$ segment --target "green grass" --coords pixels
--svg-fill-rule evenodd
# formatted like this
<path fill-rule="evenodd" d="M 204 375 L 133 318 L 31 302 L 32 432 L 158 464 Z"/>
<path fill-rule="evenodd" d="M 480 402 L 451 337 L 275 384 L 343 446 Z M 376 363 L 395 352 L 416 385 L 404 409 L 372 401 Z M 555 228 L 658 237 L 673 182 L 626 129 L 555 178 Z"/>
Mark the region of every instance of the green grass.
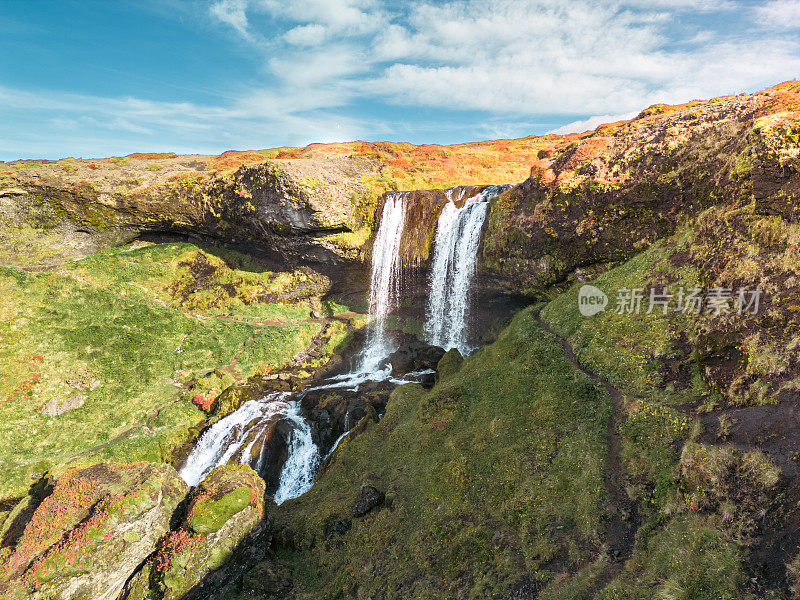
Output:
<path fill-rule="evenodd" d="M 542 312 L 543 318 L 561 335 L 570 341 L 581 364 L 609 381 L 624 394 L 628 412 L 627 420 L 619 426 L 623 443 L 621 453 L 628 472 L 635 477 L 630 490 L 641 502 L 641 511 L 656 520 L 665 506 L 672 502 L 676 488 L 674 475 L 679 456 L 679 444 L 691 435 L 693 420 L 673 408 L 674 404 L 693 401 L 710 391 L 696 370 L 689 386 L 665 385 L 662 365 L 669 360 L 690 360 L 686 350 L 677 345 L 680 339 L 692 330 L 690 316 L 669 310 L 666 316 L 657 308 L 648 315 L 649 289 L 667 287 L 674 294 L 682 286 L 687 289 L 701 285 L 700 273 L 692 266 L 672 265 L 671 256 L 684 249 L 692 234 L 684 231 L 671 240 L 659 242 L 627 262 L 601 275 L 590 283 L 606 293 L 610 301 L 605 311 L 591 317 L 585 317 L 578 311 L 578 294 L 582 284 L 577 284 L 547 305 Z M 645 289 L 641 314 L 615 314 L 617 290 L 639 288 Z"/>
<path fill-rule="evenodd" d="M 171 278 L 175 252 L 198 252 L 180 245 L 160 245 L 132 251 L 114 250 L 75 263 L 63 273 L 28 274 L 15 269 L 0 267 L 0 412 L 0 499 L 24 493 L 33 475 L 71 463 L 88 463 L 103 459 L 164 461 L 187 437 L 188 429 L 202 421 L 205 415 L 191 402 L 187 384 L 213 379 L 221 367 L 227 368 L 222 377 L 209 384 L 209 390 L 245 378 L 255 372 L 278 369 L 309 344 L 320 329 L 319 323 L 307 322 L 307 305 L 268 305 L 263 313 L 276 316 L 273 323 L 243 322 L 219 318 L 197 318 L 170 307 L 156 295 Z M 39 410 L 47 403 L 55 406 L 82 395 L 83 405 L 57 416 L 48 416 Z M 140 290 L 130 282 L 150 284 L 154 292 Z M 128 297 L 119 292 L 126 286 L 134 290 Z"/>
<path fill-rule="evenodd" d="M 67 272 L 80 280 L 134 300 L 156 300 L 172 308 L 209 316 L 228 316 L 249 320 L 288 322 L 308 318 L 311 308 L 319 308 L 319 297 L 327 290 L 325 278 L 309 270 L 299 269 L 293 272 L 272 272 L 242 255 L 221 249 L 202 250 L 196 246 L 186 243 L 153 244 L 142 247 L 130 246 L 103 251 L 65 266 Z"/>
<path fill-rule="evenodd" d="M 391 398 L 384 418 L 356 438 L 344 441 L 336 459 L 307 495 L 282 507 L 277 518 L 293 530 L 301 551 L 285 554 L 303 587 L 302 598 L 330 598 L 353 594 L 365 597 L 385 591 L 389 597 L 451 598 L 468 589 L 470 597 L 481 598 L 506 589 L 524 572 L 549 577 L 548 562 L 554 559 L 575 563 L 592 560 L 602 532 L 601 514 L 605 492 L 602 480 L 605 456 L 605 423 L 610 411 L 610 399 L 567 361 L 556 341 L 536 324 L 531 308 L 519 314 L 497 341 L 466 360 L 461 369 L 428 392 L 413 383 L 396 389 Z M 323 544 L 321 537 L 334 520 L 351 518 L 350 509 L 360 482 L 369 482 L 385 491 L 393 504 L 354 521 L 349 533 Z"/>
<path fill-rule="evenodd" d="M 658 359 L 675 356 L 674 344 L 680 333 L 688 328 L 688 317 L 670 311 L 665 317 L 658 307 L 648 315 L 649 289 L 667 287 L 675 295 L 681 286 L 687 289 L 700 285 L 700 273 L 690 266 L 676 268 L 669 262 L 672 254 L 683 247 L 684 241 L 680 236 L 672 244 L 660 242 L 620 266 L 601 275 L 589 283 L 605 292 L 610 302 L 605 311 L 591 317 L 583 317 L 578 309 L 578 294 L 582 284 L 577 284 L 547 305 L 542 313 L 543 318 L 561 335 L 571 342 L 578 358 L 583 365 L 634 395 L 662 395 Z M 644 290 L 641 314 L 615 314 L 618 290 L 640 288 Z M 673 298 L 672 309 L 676 302 Z"/>
<path fill-rule="evenodd" d="M 698 514 L 684 514 L 675 518 L 662 530 L 654 534 L 643 546 L 626 573 L 599 595 L 599 600 L 673 600 L 743 600 L 750 597 L 742 592 L 745 577 L 740 566 L 740 554 L 738 549 L 710 519 Z"/>
<path fill-rule="evenodd" d="M 669 286 L 670 291 L 721 284 L 708 280 L 704 257 L 709 256 L 713 265 L 726 266 L 721 249 L 707 250 L 711 239 L 695 225 L 657 243 L 638 256 L 588 282 L 604 291 L 610 299 L 605 312 L 587 318 L 578 311 L 579 283 L 549 303 L 541 312 L 544 319 L 572 344 L 580 363 L 615 385 L 624 394 L 625 418 L 619 425 L 622 464 L 630 479 L 626 484 L 628 493 L 637 500 L 641 524 L 634 553 L 621 575 L 598 596 L 602 600 L 625 599 L 731 600 L 748 598 L 742 564 L 747 539 L 759 514 L 763 514 L 777 471 L 760 453 L 746 454 L 734 461 L 735 452 L 692 444 L 701 427 L 686 406 L 697 406 L 702 411 L 723 402 L 721 394 L 701 377 L 702 364 L 697 362 L 697 353 L 706 332 L 729 328 L 729 321 L 668 311 L 666 317 L 659 311 L 646 315 L 648 288 Z M 615 314 L 617 289 L 644 288 L 641 314 Z M 763 373 L 773 373 L 780 366 L 776 357 L 760 363 L 750 357 L 749 370 L 761 365 Z M 672 364 L 688 370 L 676 384 L 666 374 Z M 737 281 L 742 274 L 729 265 L 728 282 Z M 753 356 L 773 355 L 759 348 Z M 696 447 L 707 451 L 701 461 Z M 713 226 L 732 228 L 721 221 Z M 687 460 L 692 468 L 681 468 Z"/>

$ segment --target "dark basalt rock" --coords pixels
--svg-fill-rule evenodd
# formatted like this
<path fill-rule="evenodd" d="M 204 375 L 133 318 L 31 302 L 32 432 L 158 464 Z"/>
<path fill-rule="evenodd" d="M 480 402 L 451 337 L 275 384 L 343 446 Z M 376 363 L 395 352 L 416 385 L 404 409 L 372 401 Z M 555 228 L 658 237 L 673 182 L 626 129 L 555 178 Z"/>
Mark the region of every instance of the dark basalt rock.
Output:
<path fill-rule="evenodd" d="M 372 485 L 366 485 L 361 488 L 352 509 L 352 515 L 357 518 L 362 517 L 375 508 L 383 504 L 385 497 L 384 493 L 380 491 Z"/>
<path fill-rule="evenodd" d="M 334 521 L 327 529 L 326 534 L 326 539 L 330 539 L 335 535 L 343 535 L 347 533 L 352 527 L 352 521 L 348 519 Z"/>
<path fill-rule="evenodd" d="M 390 355 L 389 359 L 392 369 L 392 375 L 397 377 L 418 371 L 431 370 L 436 370 L 437 366 L 439 362 L 445 354 L 445 350 L 440 347 L 427 344 L 413 337 L 410 342 L 403 344 L 400 349 Z"/>
<path fill-rule="evenodd" d="M 304 417 L 310 422 L 313 439 L 320 449 L 322 455 L 326 455 L 339 436 L 348 431 L 368 415 L 382 414 L 394 385 L 389 382 L 373 382 L 361 384 L 358 390 L 337 389 L 311 390 L 304 393 L 301 400 L 301 410 Z"/>
<path fill-rule="evenodd" d="M 281 470 L 288 457 L 288 442 L 290 438 L 293 426 L 288 420 L 277 418 L 262 430 L 258 430 L 253 434 L 258 436 L 250 449 L 250 456 L 241 457 L 249 464 L 258 467 L 257 472 L 265 480 L 267 493 L 273 495 L 278 489 Z M 244 450 L 249 446 L 250 440 L 241 446 Z"/>

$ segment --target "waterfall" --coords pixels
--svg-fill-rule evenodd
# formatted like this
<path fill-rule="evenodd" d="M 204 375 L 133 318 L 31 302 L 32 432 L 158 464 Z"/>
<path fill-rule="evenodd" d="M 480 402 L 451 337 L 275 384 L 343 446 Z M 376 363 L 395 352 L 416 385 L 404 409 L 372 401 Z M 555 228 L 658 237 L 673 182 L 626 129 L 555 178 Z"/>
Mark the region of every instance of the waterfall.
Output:
<path fill-rule="evenodd" d="M 397 300 L 399 295 L 400 244 L 405 222 L 405 193 L 400 192 L 387 193 L 380 224 L 375 239 L 373 248 L 369 298 L 369 314 L 372 320 L 364 349 L 362 349 L 360 371 L 364 373 L 372 373 L 378 371 L 382 363 L 393 350 L 389 346 L 386 336 L 385 325 L 386 319 Z"/>
<path fill-rule="evenodd" d="M 313 441 L 310 426 L 300 413 L 300 402 L 293 402 L 291 407 L 283 416 L 294 425 L 289 444 L 289 452 L 288 457 L 282 468 L 279 479 L 279 486 L 274 496 L 274 501 L 279 505 L 285 501 L 302 495 L 312 487 L 320 462 L 319 450 Z"/>
<path fill-rule="evenodd" d="M 202 435 L 189 455 L 179 473 L 189 486 L 196 486 L 218 465 L 226 464 L 239 454 L 239 463 L 250 464 L 257 470 L 260 465 L 251 463 L 249 450 L 271 422 L 280 417 L 290 409 L 290 404 L 284 400 L 288 394 L 279 392 L 271 394 L 261 399 L 248 401 L 238 409 L 215 424 Z M 243 452 L 239 452 L 248 440 L 250 442 Z"/>
<path fill-rule="evenodd" d="M 278 505 L 311 489 L 321 462 L 320 450 L 313 441 L 311 428 L 301 413 L 300 401 L 287 392 L 275 392 L 261 399 L 248 401 L 233 413 L 222 419 L 202 435 L 179 473 L 189 485 L 195 486 L 207 476 L 215 466 L 234 461 L 250 465 L 260 473 L 265 466 L 263 449 L 254 458 L 252 450 L 277 420 L 284 420 L 292 426 L 287 441 L 288 457 L 281 469 L 274 499 Z M 438 220 L 434 248 L 425 331 L 430 342 L 448 348 L 457 348 L 464 354 L 468 353 L 467 326 L 470 287 L 475 269 L 483 224 L 488 210 L 489 200 L 511 186 L 492 186 L 466 201 L 461 209 L 456 206 L 466 194 L 466 188 L 456 188 L 444 191 L 448 200 Z M 389 380 L 399 384 L 405 382 L 391 377 L 389 368 L 382 365 L 393 350 L 386 332 L 386 319 L 398 303 L 400 282 L 400 244 L 405 224 L 407 192 L 392 192 L 387 195 L 373 247 L 369 297 L 370 326 L 357 368 L 350 373 L 330 378 L 327 383 L 311 389 L 354 388 L 367 380 Z M 349 432 L 345 431 L 336 441 L 328 456 Z"/>
<path fill-rule="evenodd" d="M 447 191 L 448 202 L 439 217 L 434 244 L 434 252 L 430 278 L 430 289 L 425 330 L 429 343 L 449 349 L 456 348 L 464 355 L 472 351 L 467 339 L 470 293 L 470 288 L 475 271 L 482 231 L 490 200 L 510 187 L 506 185 L 490 186 L 465 202 L 461 209 L 455 203 L 462 198 L 464 193 L 463 188 L 458 199 L 453 199 L 451 190 Z"/>

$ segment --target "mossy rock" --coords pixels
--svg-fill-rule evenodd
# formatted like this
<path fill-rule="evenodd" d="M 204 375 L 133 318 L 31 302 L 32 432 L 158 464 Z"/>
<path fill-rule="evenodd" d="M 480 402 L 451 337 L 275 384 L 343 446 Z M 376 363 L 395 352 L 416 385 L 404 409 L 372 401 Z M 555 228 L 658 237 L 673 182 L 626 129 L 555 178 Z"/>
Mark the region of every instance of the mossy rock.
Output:
<path fill-rule="evenodd" d="M 258 532 L 269 531 L 269 522 L 262 520 L 264 507 L 264 482 L 248 465 L 224 465 L 215 468 L 193 492 L 184 521 L 160 542 L 158 549 L 148 561 L 147 566 L 127 586 L 126 600 L 176 600 L 185 596 L 188 591 L 203 583 L 208 576 L 230 563 L 246 538 Z"/>
<path fill-rule="evenodd" d="M 186 493 L 186 486 L 172 466 L 143 463 L 123 465 L 108 462 L 69 471 L 60 477 L 53 491 L 38 506 L 7 562 L 9 577 L 32 598 L 66 598 L 116 596 L 121 590 L 123 584 L 155 549 L 158 539 L 167 532 L 173 512 Z"/>
<path fill-rule="evenodd" d="M 264 503 L 263 499 L 265 487 L 264 481 L 247 465 L 223 465 L 215 468 L 196 490 L 188 509 L 186 522 L 189 529 L 198 535 L 206 535 L 219 531 L 228 520 L 249 505 L 253 506 L 259 514 L 263 513 Z"/>
<path fill-rule="evenodd" d="M 453 348 L 445 353 L 444 355 L 437 365 L 438 380 L 444 379 L 456 373 L 460 369 L 463 362 L 463 357 L 457 348 Z"/>
<path fill-rule="evenodd" d="M 217 500 L 209 498 L 195 504 L 187 521 L 187 525 L 196 534 L 206 535 L 218 531 L 230 518 L 250 504 L 251 491 L 249 487 L 243 486 L 229 492 Z"/>

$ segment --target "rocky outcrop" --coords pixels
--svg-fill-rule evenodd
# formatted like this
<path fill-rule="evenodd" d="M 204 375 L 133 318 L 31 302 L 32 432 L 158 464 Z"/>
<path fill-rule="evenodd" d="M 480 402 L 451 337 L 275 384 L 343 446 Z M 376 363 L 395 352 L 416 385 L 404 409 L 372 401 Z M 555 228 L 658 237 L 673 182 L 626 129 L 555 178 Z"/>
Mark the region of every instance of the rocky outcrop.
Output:
<path fill-rule="evenodd" d="M 246 164 L 233 171 L 208 169 L 206 160 L 191 160 L 181 157 L 158 160 L 130 159 L 102 168 L 96 163 L 78 164 L 64 170 L 44 164 L 35 169 L 21 169 L 5 172 L 0 182 L 0 218 L 16 224 L 23 223 L 46 230 L 61 229 L 66 236 L 85 233 L 97 247 L 122 243 L 142 234 L 168 234 L 188 236 L 193 239 L 247 248 L 253 253 L 291 264 L 341 263 L 347 252 L 324 237 L 356 228 L 360 224 L 353 198 L 369 193 L 360 176 L 377 171 L 375 160 L 356 156 L 321 161 L 311 160 L 266 161 Z"/>
<path fill-rule="evenodd" d="M 360 384 L 358 391 L 341 388 L 324 390 L 310 390 L 303 393 L 301 401 L 302 413 L 311 425 L 313 438 L 323 456 L 327 455 L 340 435 L 356 427 L 358 423 L 365 419 L 370 420 L 383 413 L 394 385 L 389 382 Z"/>
<path fill-rule="evenodd" d="M 352 508 L 352 516 L 356 518 L 362 517 L 383 503 L 386 495 L 371 485 L 365 485 L 360 489 Z"/>
<path fill-rule="evenodd" d="M 193 491 L 185 516 L 180 525 L 161 540 L 156 551 L 129 582 L 122 597 L 127 600 L 175 600 L 179 598 L 205 598 L 211 593 L 222 594 L 221 588 L 235 584 L 254 563 L 254 558 L 260 558 L 268 545 L 271 535 L 270 523 L 262 520 L 264 508 L 264 483 L 250 467 L 245 465 L 219 466 Z"/>
<path fill-rule="evenodd" d="M 0 592 L 3 597 L 16 597 L 67 599 L 81 598 L 113 599 L 142 562 L 153 552 L 159 539 L 168 531 L 173 512 L 186 493 L 186 485 L 171 466 L 143 463 L 128 465 L 101 463 L 85 468 L 68 471 L 60 477 L 53 490 L 36 509 L 5 564 Z"/>
<path fill-rule="evenodd" d="M 410 336 L 405 336 L 409 338 L 406 343 L 402 344 L 400 348 L 389 356 L 389 362 L 392 368 L 392 376 L 399 377 L 413 372 L 424 371 L 432 371 L 436 370 L 438 364 L 445 354 L 445 350 L 440 347 L 428 344 Z"/>
<path fill-rule="evenodd" d="M 484 236 L 480 267 L 483 286 L 536 297 L 541 296 L 548 287 L 579 276 L 581 270 L 593 270 L 629 258 L 711 205 L 743 205 L 754 202 L 761 214 L 774 214 L 792 220 L 798 217 L 795 199 L 800 188 L 800 161 L 797 138 L 800 127 L 800 83 L 790 82 L 754 95 L 743 95 L 674 107 L 659 105 L 643 112 L 634 120 L 604 126 L 575 138 L 565 147 L 561 138 L 533 164 L 530 178 L 493 202 Z"/>

